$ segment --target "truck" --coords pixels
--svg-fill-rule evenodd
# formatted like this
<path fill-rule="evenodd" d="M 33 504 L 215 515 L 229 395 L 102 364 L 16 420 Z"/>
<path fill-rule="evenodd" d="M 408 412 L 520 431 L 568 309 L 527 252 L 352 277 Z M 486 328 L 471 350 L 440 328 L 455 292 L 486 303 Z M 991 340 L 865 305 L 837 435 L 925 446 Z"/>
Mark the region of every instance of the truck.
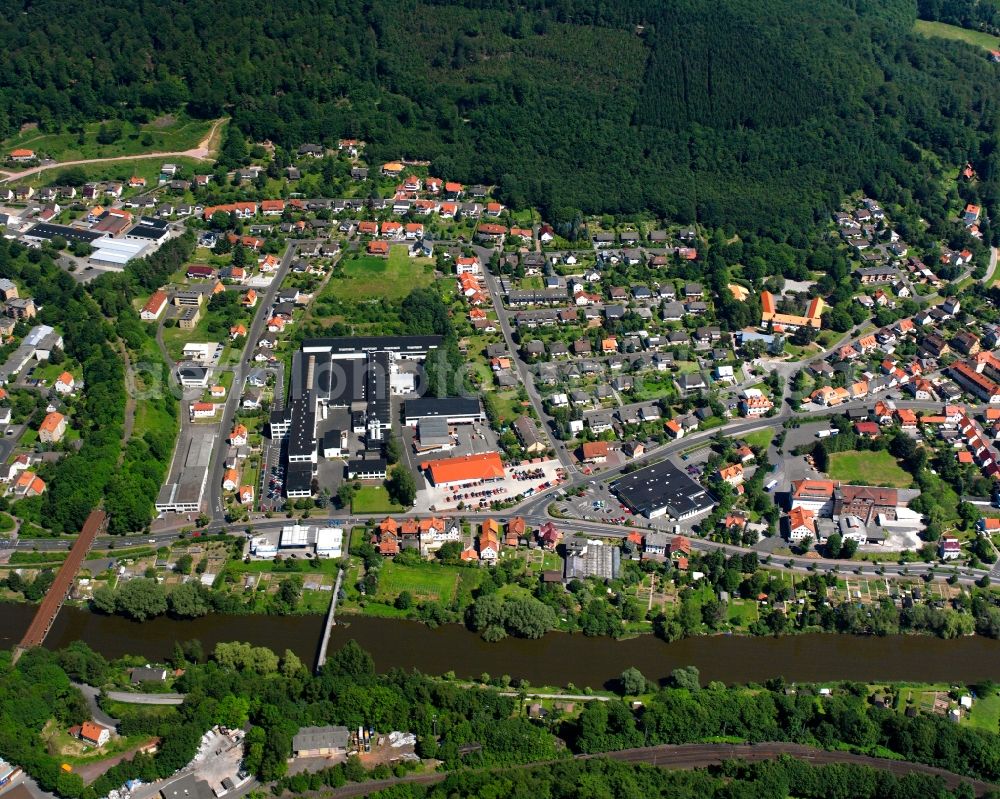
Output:
<path fill-rule="evenodd" d="M 773 479 L 767 483 L 765 487 L 765 491 L 769 492 L 773 491 L 773 489 L 777 487 L 778 483 L 777 479 Z"/>
<path fill-rule="evenodd" d="M 830 428 L 830 429 L 818 431 L 816 435 L 817 438 L 825 438 L 837 435 L 839 432 L 839 430 L 835 428 Z"/>

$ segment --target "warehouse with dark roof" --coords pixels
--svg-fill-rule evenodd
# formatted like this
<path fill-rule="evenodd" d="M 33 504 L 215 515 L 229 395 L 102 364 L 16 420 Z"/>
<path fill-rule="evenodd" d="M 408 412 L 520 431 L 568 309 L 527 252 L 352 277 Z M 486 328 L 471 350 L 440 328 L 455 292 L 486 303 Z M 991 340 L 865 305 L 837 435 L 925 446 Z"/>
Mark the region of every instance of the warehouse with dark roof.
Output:
<path fill-rule="evenodd" d="M 679 521 L 693 518 L 710 511 L 716 502 L 708 491 L 669 461 L 663 461 L 630 474 L 616 481 L 612 486 L 613 491 L 634 512 L 652 519 L 667 516 Z"/>

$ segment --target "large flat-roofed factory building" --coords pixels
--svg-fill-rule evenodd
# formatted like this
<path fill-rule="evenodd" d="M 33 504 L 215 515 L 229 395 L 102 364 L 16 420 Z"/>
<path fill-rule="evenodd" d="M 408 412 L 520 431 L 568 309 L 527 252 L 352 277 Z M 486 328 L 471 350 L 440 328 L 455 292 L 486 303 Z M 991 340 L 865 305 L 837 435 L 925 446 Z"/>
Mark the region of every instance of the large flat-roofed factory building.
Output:
<path fill-rule="evenodd" d="M 669 461 L 663 461 L 630 474 L 616 481 L 612 487 L 617 496 L 634 512 L 652 519 L 668 516 L 678 521 L 687 520 L 709 512 L 716 502 L 708 491 Z"/>

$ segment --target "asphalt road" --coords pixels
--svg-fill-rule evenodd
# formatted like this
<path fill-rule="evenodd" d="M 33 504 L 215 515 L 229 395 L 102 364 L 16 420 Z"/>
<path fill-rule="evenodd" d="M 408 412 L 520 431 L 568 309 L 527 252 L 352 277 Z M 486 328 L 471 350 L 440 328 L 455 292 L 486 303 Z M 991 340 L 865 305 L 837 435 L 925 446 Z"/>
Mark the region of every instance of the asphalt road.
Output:
<path fill-rule="evenodd" d="M 184 694 L 174 693 L 135 693 L 123 691 L 109 691 L 106 695 L 111 700 L 124 703 L 148 705 L 179 705 L 183 703 L 184 699 Z"/>
<path fill-rule="evenodd" d="M 259 295 L 257 308 L 247 336 L 245 345 L 238 362 L 232 387 L 227 397 L 219 429 L 220 433 L 213 454 L 213 460 L 209 472 L 209 495 L 208 500 L 209 512 L 214 524 L 222 524 L 225 520 L 224 506 L 222 500 L 222 482 L 225 458 L 228 447 L 225 440 L 232 427 L 236 412 L 239 406 L 242 388 L 248 366 L 247 355 L 253 352 L 262 334 L 275 298 L 290 267 L 292 261 L 302 240 L 289 241 L 274 279 L 266 291 Z"/>
<path fill-rule="evenodd" d="M 550 445 L 563 467 L 571 474 L 577 468 L 564 443 L 553 435 L 551 417 L 545 412 L 541 397 L 529 372 L 529 368 L 520 357 L 519 349 L 514 340 L 514 335 L 510 320 L 510 315 L 503 302 L 503 295 L 496 277 L 489 271 L 488 266 L 493 250 L 488 248 L 476 247 L 477 253 L 483 263 L 483 275 L 496 312 L 502 333 L 522 384 L 549 441 Z"/>

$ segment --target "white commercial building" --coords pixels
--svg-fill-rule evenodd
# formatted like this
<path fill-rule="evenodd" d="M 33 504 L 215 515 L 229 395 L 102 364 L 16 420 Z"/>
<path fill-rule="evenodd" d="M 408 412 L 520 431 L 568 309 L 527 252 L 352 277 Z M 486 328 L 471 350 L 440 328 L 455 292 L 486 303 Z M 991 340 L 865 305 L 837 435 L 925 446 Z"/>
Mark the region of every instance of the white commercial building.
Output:
<path fill-rule="evenodd" d="M 150 247 L 150 241 L 117 239 L 106 236 L 92 241 L 93 252 L 89 259 L 91 263 L 98 265 L 123 268 L 129 260 L 142 257 Z"/>

